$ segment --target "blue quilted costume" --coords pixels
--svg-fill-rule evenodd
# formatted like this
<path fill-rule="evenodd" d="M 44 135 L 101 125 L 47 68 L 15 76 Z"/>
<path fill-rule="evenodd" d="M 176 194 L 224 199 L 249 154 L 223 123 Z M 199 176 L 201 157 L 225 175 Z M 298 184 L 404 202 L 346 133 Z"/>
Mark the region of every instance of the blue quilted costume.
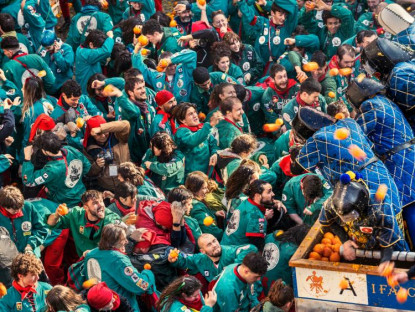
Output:
<path fill-rule="evenodd" d="M 405 30 L 399 33 L 393 37 L 392 41 L 397 42 L 403 45 L 408 46 L 412 49 L 415 50 L 415 23 L 414 23 L 411 25 Z"/>
<path fill-rule="evenodd" d="M 407 246 L 402 233 L 403 224 L 401 210 L 401 203 L 397 187 L 385 166 L 381 161 L 376 161 L 360 170 L 361 166 L 375 156 L 371 148 L 372 144 L 368 140 L 359 126 L 353 119 L 348 118 L 340 120 L 333 125 L 322 128 L 306 141 L 297 158 L 299 164 L 309 171 L 313 171 L 319 166 L 324 177 L 334 185 L 339 179 L 341 174 L 351 170 L 361 174 L 369 189 L 370 199 L 368 217 L 363 220 L 359 219 L 350 223 L 342 225 L 350 237 L 356 241 L 361 248 L 370 249 L 381 247 L 385 248 L 393 245 L 394 250 L 406 250 Z M 337 222 L 338 216 L 329 209 L 323 209 L 320 218 L 320 223 L 327 226 Z M 359 146 L 367 155 L 366 161 L 360 162 L 352 157 L 347 149 L 352 144 Z M 381 204 L 375 200 L 375 194 L 380 184 L 386 184 L 388 188 L 385 200 Z M 334 131 L 340 128 L 347 128 L 350 132 L 350 136 L 344 140 L 338 140 L 334 138 Z M 373 228 L 373 233 L 366 233 L 361 230 L 368 227 Z"/>

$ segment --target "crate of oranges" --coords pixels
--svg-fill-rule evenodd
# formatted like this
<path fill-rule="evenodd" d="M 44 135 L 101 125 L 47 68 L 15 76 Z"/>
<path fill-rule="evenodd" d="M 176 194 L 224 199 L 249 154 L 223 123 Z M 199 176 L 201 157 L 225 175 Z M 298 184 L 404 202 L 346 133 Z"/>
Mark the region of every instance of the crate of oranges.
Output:
<path fill-rule="evenodd" d="M 316 260 L 334 262 L 340 262 L 340 248 L 342 244 L 340 238 L 332 233 L 330 232 L 326 232 L 320 242 L 315 245 L 309 255 L 307 259 Z"/>

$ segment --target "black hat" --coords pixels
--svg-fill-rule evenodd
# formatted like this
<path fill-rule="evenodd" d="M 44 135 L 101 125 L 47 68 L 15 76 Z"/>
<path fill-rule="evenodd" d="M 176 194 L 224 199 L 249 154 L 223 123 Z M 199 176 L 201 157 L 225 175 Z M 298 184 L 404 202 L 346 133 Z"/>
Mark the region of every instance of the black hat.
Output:
<path fill-rule="evenodd" d="M 364 215 L 369 205 L 370 198 L 368 189 L 362 182 L 352 181 L 348 183 L 343 183 L 342 181 L 338 181 L 335 186 L 332 194 L 328 201 L 328 203 L 338 216 L 345 222 L 353 221 L 359 217 L 359 216 Z"/>
<path fill-rule="evenodd" d="M 359 109 L 362 103 L 366 100 L 370 98 L 378 93 L 386 87 L 384 85 L 372 79 L 365 78 L 362 80 L 356 79 L 351 82 L 348 87 L 346 93 L 346 97 L 349 102 L 357 109 Z"/>
<path fill-rule="evenodd" d="M 313 108 L 304 107 L 299 109 L 298 113 L 297 113 L 292 122 L 292 127 L 295 131 L 295 133 L 301 137 L 306 140 L 312 136 L 315 132 L 324 127 L 334 124 L 335 120 L 333 118 L 326 114 Z"/>
<path fill-rule="evenodd" d="M 193 72 L 193 78 L 195 83 L 199 84 L 203 84 L 207 82 L 210 78 L 210 76 L 207 68 L 205 67 L 197 67 Z"/>
<path fill-rule="evenodd" d="M 376 72 L 380 73 L 382 79 L 386 79 L 391 71 L 397 63 L 409 61 L 414 57 L 414 51 L 411 50 L 402 45 L 383 38 L 378 38 L 371 42 L 367 47 L 363 49 L 361 56 L 361 61 L 366 71 L 370 74 Z"/>
<path fill-rule="evenodd" d="M 3 39 L 1 42 L 1 47 L 3 50 L 6 49 L 15 49 L 19 48 L 19 42 L 17 38 L 13 36 L 8 36 L 4 38 Z"/>

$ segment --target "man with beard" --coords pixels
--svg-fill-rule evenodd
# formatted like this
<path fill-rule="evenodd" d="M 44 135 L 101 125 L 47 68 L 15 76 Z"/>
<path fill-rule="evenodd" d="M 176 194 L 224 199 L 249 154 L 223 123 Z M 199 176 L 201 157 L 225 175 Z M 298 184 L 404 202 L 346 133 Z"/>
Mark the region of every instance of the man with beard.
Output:
<path fill-rule="evenodd" d="M 95 190 L 89 190 L 84 193 L 81 198 L 84 207 L 74 207 L 65 215 L 60 215 L 60 211 L 59 207 L 56 212 L 47 216 L 47 223 L 50 228 L 55 229 L 65 229 L 69 228 L 74 241 L 78 256 L 81 257 L 85 251 L 91 250 L 97 247 L 101 237 L 102 230 L 105 225 L 113 223 L 120 223 L 120 217 L 115 213 L 105 208 L 102 195 L 101 193 Z"/>
<path fill-rule="evenodd" d="M 292 79 L 288 79 L 286 69 L 282 65 L 275 63 L 272 67 L 270 72 L 270 76 L 265 82 L 268 87 L 264 93 L 262 97 L 261 104 L 261 109 L 264 113 L 265 117 L 265 123 L 275 123 L 275 120 L 281 116 L 281 112 L 283 108 L 290 100 L 294 98 L 296 94 L 299 89 L 299 85 L 296 81 Z"/>
<path fill-rule="evenodd" d="M 174 96 L 171 92 L 166 90 L 162 90 L 157 93 L 155 97 L 156 102 L 158 106 L 157 109 L 157 113 L 153 120 L 150 130 L 150 137 L 153 137 L 155 133 L 159 131 L 163 131 L 167 132 L 171 136 L 175 134 L 176 128 L 175 122 L 171 114 L 172 111 L 177 104 L 176 98 Z"/>
<path fill-rule="evenodd" d="M 217 275 L 221 273 L 226 266 L 236 263 L 241 263 L 244 257 L 251 252 L 257 252 L 257 248 L 252 245 L 225 246 L 221 246 L 219 242 L 212 234 L 204 233 L 199 238 L 197 242 L 199 247 L 200 253 L 185 256 L 179 252 L 179 256 L 174 258 L 169 255 L 168 260 L 172 266 L 182 269 L 186 269 L 188 274 L 193 275 L 201 275 L 206 281 L 205 285 L 213 280 Z"/>
<path fill-rule="evenodd" d="M 147 102 L 147 97 L 145 85 L 141 79 L 135 78 L 131 78 L 125 81 L 125 93 L 114 87 L 112 87 L 113 90 L 106 95 L 118 97 L 115 104 L 116 110 L 119 106 L 121 109 L 121 120 L 129 120 L 131 128 L 130 136 L 128 141 L 131 159 L 133 162 L 140 163 L 149 145 L 149 133 L 151 124 L 154 117 L 154 109 Z"/>
<path fill-rule="evenodd" d="M 177 28 L 182 35 L 186 35 L 191 33 L 192 31 L 192 14 L 191 10 L 192 6 L 187 0 L 182 0 L 178 2 L 179 3 L 175 6 L 174 11 L 176 12 L 176 16 L 174 19 L 177 23 Z"/>
<path fill-rule="evenodd" d="M 263 180 L 255 180 L 250 185 L 247 191 L 248 199 L 244 201 L 235 209 L 224 233 L 221 243 L 223 245 L 230 245 L 251 244 L 257 247 L 259 251 L 262 251 L 265 243 L 265 237 L 267 229 L 267 219 L 273 218 L 273 209 L 267 209 L 265 205 L 270 206 L 274 205 L 272 186 Z"/>
<path fill-rule="evenodd" d="M 241 101 L 236 97 L 227 97 L 220 105 L 220 110 L 224 117 L 216 126 L 218 132 L 219 140 L 219 149 L 224 149 L 230 147 L 232 142 L 235 138 L 243 133 L 243 131 L 239 124 L 242 120 L 243 110 Z"/>
<path fill-rule="evenodd" d="M 329 104 L 336 101 L 338 96 L 336 91 L 337 87 L 336 81 L 332 75 L 331 77 L 328 67 L 327 60 L 327 56 L 321 51 L 315 51 L 311 58 L 311 62 L 314 62 L 318 64 L 318 69 L 311 71 L 311 77 L 312 77 L 319 82 L 322 88 L 321 93 L 324 97 L 327 104 Z"/>

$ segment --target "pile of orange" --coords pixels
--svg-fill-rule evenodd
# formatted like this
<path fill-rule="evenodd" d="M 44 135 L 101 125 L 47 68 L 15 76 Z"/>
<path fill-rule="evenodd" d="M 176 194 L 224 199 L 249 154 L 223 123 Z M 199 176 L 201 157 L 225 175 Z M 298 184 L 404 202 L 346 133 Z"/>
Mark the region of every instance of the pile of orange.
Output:
<path fill-rule="evenodd" d="M 342 244 L 340 238 L 332 233 L 330 232 L 326 232 L 320 243 L 316 244 L 313 248 L 313 251 L 309 255 L 309 259 L 313 260 L 317 260 L 331 262 L 340 262 L 340 255 L 339 251 Z"/>

